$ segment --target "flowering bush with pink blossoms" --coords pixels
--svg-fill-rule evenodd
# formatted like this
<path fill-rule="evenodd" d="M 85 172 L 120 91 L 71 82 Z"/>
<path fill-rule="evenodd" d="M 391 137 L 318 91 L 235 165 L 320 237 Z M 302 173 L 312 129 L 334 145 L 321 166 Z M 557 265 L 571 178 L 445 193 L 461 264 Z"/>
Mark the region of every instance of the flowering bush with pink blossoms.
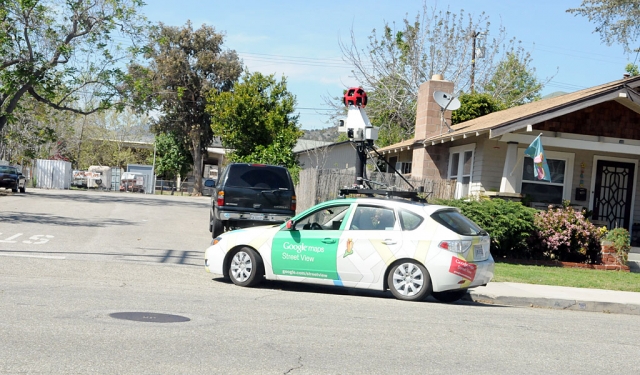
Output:
<path fill-rule="evenodd" d="M 600 242 L 603 232 L 599 230 L 584 216 L 584 211 L 577 212 L 564 201 L 562 207 L 555 208 L 551 205 L 547 211 L 540 211 L 534 215 L 534 224 L 536 228 L 530 240 L 530 245 L 534 253 L 543 259 L 587 263 L 600 263 Z"/>

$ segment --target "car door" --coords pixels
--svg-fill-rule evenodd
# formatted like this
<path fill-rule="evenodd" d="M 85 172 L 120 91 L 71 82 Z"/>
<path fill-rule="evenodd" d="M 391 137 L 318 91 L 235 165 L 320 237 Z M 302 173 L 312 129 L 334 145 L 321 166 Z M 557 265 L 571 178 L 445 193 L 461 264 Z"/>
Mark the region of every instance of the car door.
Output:
<path fill-rule="evenodd" d="M 306 215 L 295 222 L 295 227 L 289 229 L 283 228 L 273 238 L 271 249 L 271 264 L 273 273 L 277 279 L 290 279 L 287 277 L 296 277 L 300 281 L 326 283 L 326 280 L 338 280 L 339 276 L 337 271 L 336 264 L 339 242 L 350 206 L 350 204 L 336 204 L 334 205 L 322 206 Z"/>
<path fill-rule="evenodd" d="M 384 273 L 388 265 L 397 258 L 397 254 L 402 245 L 402 233 L 395 209 L 381 205 L 359 205 L 354 208 L 352 216 L 343 233 L 342 239 L 345 244 L 344 249 L 337 259 L 337 269 L 345 286 L 379 289 L 382 282 Z"/>

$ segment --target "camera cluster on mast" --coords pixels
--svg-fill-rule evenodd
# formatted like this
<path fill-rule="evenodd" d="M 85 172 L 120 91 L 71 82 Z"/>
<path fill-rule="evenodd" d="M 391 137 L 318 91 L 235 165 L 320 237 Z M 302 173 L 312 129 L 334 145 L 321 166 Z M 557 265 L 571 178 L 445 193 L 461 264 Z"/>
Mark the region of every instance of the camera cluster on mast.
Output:
<path fill-rule="evenodd" d="M 348 111 L 346 119 L 338 121 L 338 131 L 346 133 L 349 140 L 353 143 L 356 150 L 356 167 L 355 180 L 352 188 L 340 189 L 340 195 L 343 196 L 351 194 L 382 195 L 389 197 L 393 196 L 413 199 L 417 200 L 417 192 L 413 191 L 398 191 L 374 189 L 371 188 L 371 182 L 380 185 L 385 185 L 364 179 L 367 156 L 370 152 L 374 152 L 396 173 L 410 186 L 415 189 L 401 174 L 378 153 L 373 146 L 374 141 L 378 139 L 379 128 L 372 125 L 366 113 L 365 108 L 368 100 L 366 92 L 362 88 L 356 87 L 351 87 L 344 93 L 343 102 Z"/>

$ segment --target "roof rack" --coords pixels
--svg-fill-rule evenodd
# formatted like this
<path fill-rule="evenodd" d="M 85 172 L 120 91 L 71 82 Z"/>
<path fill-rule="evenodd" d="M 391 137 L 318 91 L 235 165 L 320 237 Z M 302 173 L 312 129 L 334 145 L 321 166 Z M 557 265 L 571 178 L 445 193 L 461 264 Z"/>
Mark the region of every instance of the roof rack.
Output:
<path fill-rule="evenodd" d="M 418 192 L 414 191 L 399 191 L 387 190 L 371 189 L 349 188 L 343 188 L 339 190 L 339 197 L 344 197 L 348 195 L 355 194 L 359 194 L 369 196 L 367 197 L 383 196 L 387 198 L 399 198 L 410 199 L 411 201 L 422 202 L 426 202 L 426 199 L 418 197 Z"/>

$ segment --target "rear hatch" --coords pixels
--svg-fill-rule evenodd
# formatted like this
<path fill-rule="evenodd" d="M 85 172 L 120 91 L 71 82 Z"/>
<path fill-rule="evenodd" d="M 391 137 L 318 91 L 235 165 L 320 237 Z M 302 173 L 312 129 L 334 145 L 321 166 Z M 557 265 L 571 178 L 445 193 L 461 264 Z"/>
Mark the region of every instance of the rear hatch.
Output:
<path fill-rule="evenodd" d="M 450 244 L 455 244 L 456 250 L 450 246 L 448 250 L 461 253 L 467 261 L 484 261 L 488 259 L 490 255 L 490 238 L 488 233 L 471 220 L 454 208 L 439 210 L 431 214 L 431 218 L 460 237 L 445 238 L 441 243 L 441 245 L 446 242 Z"/>
<path fill-rule="evenodd" d="M 225 209 L 234 209 L 245 212 L 278 213 L 293 215 L 292 201 L 295 194 L 290 175 L 285 168 L 261 165 L 237 164 L 230 169 L 224 185 L 224 197 Z"/>

